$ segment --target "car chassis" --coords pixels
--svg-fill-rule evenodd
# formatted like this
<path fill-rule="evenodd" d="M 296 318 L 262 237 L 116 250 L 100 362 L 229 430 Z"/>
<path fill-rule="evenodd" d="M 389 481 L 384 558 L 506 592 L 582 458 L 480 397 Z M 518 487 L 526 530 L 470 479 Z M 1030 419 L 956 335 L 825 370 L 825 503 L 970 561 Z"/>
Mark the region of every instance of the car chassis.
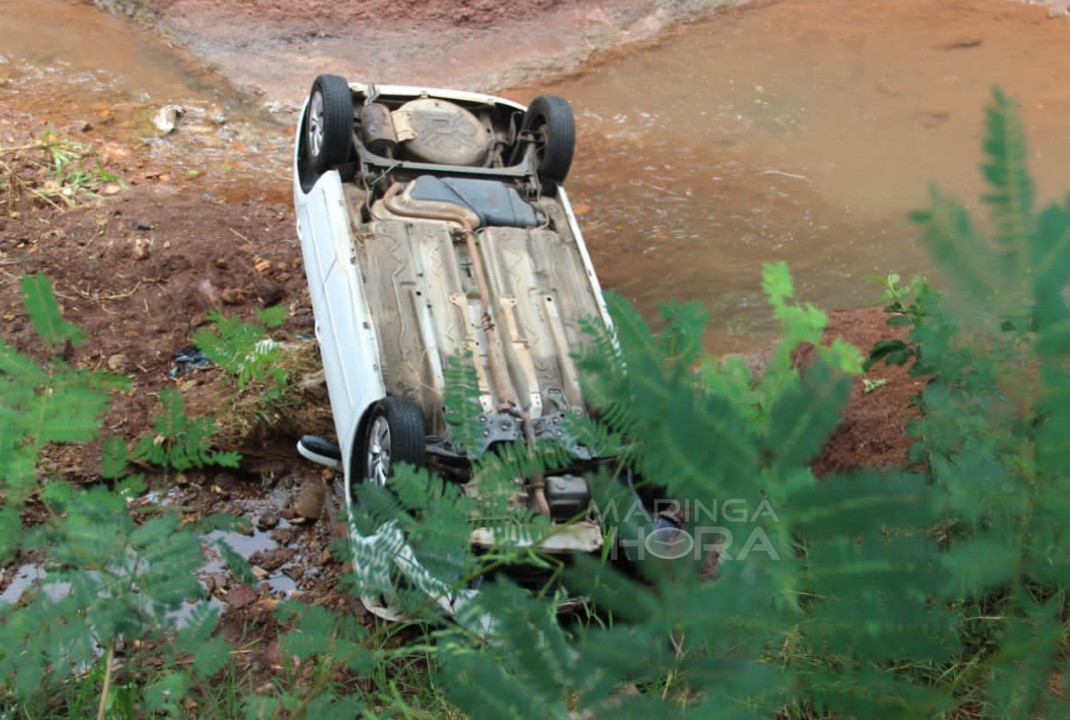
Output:
<path fill-rule="evenodd" d="M 462 91 L 352 83 L 331 74 L 316 78 L 300 116 L 295 146 L 294 193 L 298 231 L 338 443 L 307 436 L 297 446 L 303 456 L 343 471 L 356 569 L 366 578 L 385 579 L 398 569 L 450 613 L 457 613 L 476 591 L 449 587 L 422 568 L 397 525 L 390 522 L 368 536 L 356 531 L 353 487 L 362 481 L 387 485 L 395 462 L 424 466 L 473 493 L 470 460 L 502 443 L 534 444 L 550 438 L 569 447 L 574 463 L 546 475 L 519 479 L 518 491 L 530 509 L 549 517 L 557 531 L 539 544 L 544 553 L 596 552 L 604 542 L 597 518 L 585 515 L 591 503 L 585 476 L 608 459 L 568 437 L 566 417 L 589 412 L 573 357 L 589 343 L 581 324 L 592 317 L 610 327 L 608 312 L 582 236 L 562 184 L 571 165 L 575 134 L 571 108 L 561 97 L 539 96 L 527 107 L 502 98 Z M 447 364 L 461 360 L 473 364 L 478 387 L 479 448 L 462 448 L 446 419 Z M 398 617 L 388 598 L 363 598 L 371 611 L 386 618 Z M 476 527 L 470 541 L 480 547 L 496 542 L 490 529 Z"/>

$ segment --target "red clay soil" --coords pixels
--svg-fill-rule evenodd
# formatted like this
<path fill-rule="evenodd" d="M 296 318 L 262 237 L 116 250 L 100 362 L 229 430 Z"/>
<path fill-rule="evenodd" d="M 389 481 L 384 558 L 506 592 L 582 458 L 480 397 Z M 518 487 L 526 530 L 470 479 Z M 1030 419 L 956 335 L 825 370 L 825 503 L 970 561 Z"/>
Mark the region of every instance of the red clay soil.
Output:
<path fill-rule="evenodd" d="M 925 380 L 909 376 L 907 366 L 889 366 L 881 363 L 853 379 L 849 401 L 843 412 L 840 426 L 826 444 L 821 456 L 813 463 L 814 472 L 819 475 L 861 467 L 887 468 L 904 465 L 912 440 L 906 434 L 908 423 L 919 414 L 912 401 L 924 388 Z M 854 310 L 837 310 L 829 313 L 829 324 L 825 333 L 826 344 L 839 337 L 856 346 L 866 355 L 876 342 L 883 339 L 904 339 L 902 328 L 892 328 L 887 325 L 888 314 L 877 308 Z M 800 361 L 805 362 L 805 352 Z"/>

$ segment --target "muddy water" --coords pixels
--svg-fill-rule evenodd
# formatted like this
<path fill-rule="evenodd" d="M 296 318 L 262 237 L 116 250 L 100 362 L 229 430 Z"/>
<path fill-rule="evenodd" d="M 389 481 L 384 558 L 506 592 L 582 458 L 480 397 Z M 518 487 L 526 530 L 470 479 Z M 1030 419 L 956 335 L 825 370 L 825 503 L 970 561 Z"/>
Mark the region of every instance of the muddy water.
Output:
<path fill-rule="evenodd" d="M 981 188 L 979 169 L 984 107 L 993 82 L 1021 101 L 1039 195 L 1046 200 L 1070 187 L 1070 135 L 1064 128 L 1070 113 L 1070 21 L 1048 18 L 1045 9 L 997 0 L 877 3 L 785 0 L 682 28 L 658 44 L 599 63 L 578 75 L 531 90 L 568 96 L 578 113 L 578 157 L 569 183 L 602 284 L 631 298 L 649 318 L 664 300 L 700 300 L 714 312 L 710 350 L 742 349 L 769 326 L 758 283 L 761 263 L 781 259 L 791 264 L 801 296 L 824 307 L 871 305 L 880 292 L 862 276 L 925 273 L 929 265 L 905 216 L 926 202 L 928 184 L 935 181 L 976 207 Z"/>
<path fill-rule="evenodd" d="M 146 95 L 167 97 L 183 91 L 193 77 L 185 72 L 165 44 L 133 24 L 98 11 L 92 4 L 83 2 L 28 0 L 2 0 L 3 21 L 0 25 L 0 52 L 11 62 L 21 62 L 33 67 L 39 75 L 67 74 L 74 82 L 81 83 L 135 86 Z"/>

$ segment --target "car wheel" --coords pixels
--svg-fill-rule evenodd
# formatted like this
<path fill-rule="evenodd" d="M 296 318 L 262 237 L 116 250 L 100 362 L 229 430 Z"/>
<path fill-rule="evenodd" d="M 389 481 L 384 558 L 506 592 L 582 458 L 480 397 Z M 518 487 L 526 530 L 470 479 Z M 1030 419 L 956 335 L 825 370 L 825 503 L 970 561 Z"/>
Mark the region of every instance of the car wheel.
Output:
<path fill-rule="evenodd" d="M 551 95 L 543 95 L 535 98 L 530 105 L 524 117 L 521 130 L 534 133 L 538 175 L 546 189 L 553 191 L 557 184 L 564 182 L 572 162 L 575 144 L 575 122 L 570 104 L 562 97 Z"/>
<path fill-rule="evenodd" d="M 319 75 L 313 84 L 310 94 L 305 121 L 305 135 L 304 140 L 306 156 L 309 166 L 317 176 L 347 161 L 349 157 L 352 140 L 353 116 L 352 94 L 346 79 L 335 75 Z"/>
<path fill-rule="evenodd" d="M 424 466 L 426 452 L 423 413 L 419 406 L 410 399 L 401 397 L 386 397 L 376 404 L 367 423 L 362 445 L 361 479 L 386 486 L 396 464 L 402 462 L 418 467 Z"/>

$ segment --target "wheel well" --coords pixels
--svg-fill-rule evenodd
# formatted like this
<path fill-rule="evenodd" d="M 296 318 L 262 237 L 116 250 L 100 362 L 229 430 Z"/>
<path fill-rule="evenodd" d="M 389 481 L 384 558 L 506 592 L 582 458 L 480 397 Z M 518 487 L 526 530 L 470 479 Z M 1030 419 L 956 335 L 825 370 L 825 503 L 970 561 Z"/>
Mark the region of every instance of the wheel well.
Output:
<path fill-rule="evenodd" d="M 354 432 L 351 445 L 348 467 L 348 473 L 353 477 L 349 477 L 350 488 L 362 480 L 362 474 L 360 469 L 363 456 L 363 440 L 367 433 L 367 428 L 377 401 L 368 405 L 363 412 Z"/>

